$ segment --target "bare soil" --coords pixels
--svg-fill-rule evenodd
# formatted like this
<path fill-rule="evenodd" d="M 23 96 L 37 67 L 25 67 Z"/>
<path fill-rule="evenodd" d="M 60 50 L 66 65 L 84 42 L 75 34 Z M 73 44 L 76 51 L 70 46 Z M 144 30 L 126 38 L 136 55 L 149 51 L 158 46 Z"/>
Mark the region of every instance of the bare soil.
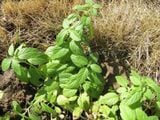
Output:
<path fill-rule="evenodd" d="M 0 78 L 1 82 L 0 83 L 0 90 L 4 91 L 4 93 L 3 97 L 0 101 L 0 116 L 2 116 L 6 113 L 11 111 L 12 105 L 12 101 L 16 100 L 21 106 L 25 108 L 26 107 L 28 102 L 33 99 L 34 95 L 35 95 L 36 91 L 35 87 L 29 84 L 26 84 L 17 80 L 12 70 L 6 72 L 2 75 L 1 73 Z M 11 116 L 14 117 L 14 116 L 15 115 Z"/>

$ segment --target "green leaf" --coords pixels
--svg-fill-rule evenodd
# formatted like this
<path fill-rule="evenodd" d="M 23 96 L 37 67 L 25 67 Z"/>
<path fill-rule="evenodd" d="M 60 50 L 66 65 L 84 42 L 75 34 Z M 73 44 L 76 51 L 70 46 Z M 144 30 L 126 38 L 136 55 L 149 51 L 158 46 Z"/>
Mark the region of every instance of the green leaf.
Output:
<path fill-rule="evenodd" d="M 85 56 L 76 55 L 72 54 L 71 57 L 72 62 L 78 67 L 82 67 L 88 64 L 88 62 L 87 58 L 83 57 Z"/>
<path fill-rule="evenodd" d="M 73 75 L 67 79 L 69 80 L 65 82 L 60 85 L 62 88 L 75 89 L 79 88 L 80 85 L 84 83 L 88 76 L 88 69 L 86 68 L 81 68 L 77 74 L 75 75 Z"/>
<path fill-rule="evenodd" d="M 105 95 L 100 97 L 99 102 L 102 104 L 106 104 L 110 106 L 115 105 L 119 100 L 119 96 L 115 93 L 109 93 L 105 94 Z"/>
<path fill-rule="evenodd" d="M 12 104 L 14 112 L 19 113 L 23 112 L 22 111 L 22 108 L 21 107 L 18 103 L 17 101 L 12 101 Z"/>
<path fill-rule="evenodd" d="M 28 60 L 28 62 L 34 65 L 40 65 L 45 63 L 48 62 L 48 56 L 39 51 L 37 50 L 39 49 L 31 48 L 23 48 L 22 50 L 18 52 L 18 58 L 24 60 L 22 59 L 27 60 Z"/>
<path fill-rule="evenodd" d="M 7 58 L 3 59 L 3 60 L 1 64 L 2 69 L 3 71 L 7 71 L 10 67 L 12 60 L 11 58 Z"/>
<path fill-rule="evenodd" d="M 56 112 L 56 111 L 52 109 L 54 108 L 52 108 L 46 104 L 42 102 L 41 101 L 41 105 L 42 109 L 41 107 L 42 111 L 43 111 L 53 114 L 57 113 Z"/>
<path fill-rule="evenodd" d="M 156 83 L 150 78 L 146 77 L 145 80 L 145 81 L 150 88 L 155 91 L 155 92 L 157 96 L 158 101 L 160 101 L 160 87 L 156 84 L 158 83 Z"/>
<path fill-rule="evenodd" d="M 128 106 L 129 105 L 133 105 L 134 103 L 141 102 L 142 97 L 142 93 L 143 92 L 139 91 L 137 92 L 136 92 L 132 95 L 131 95 L 127 101 Z"/>
<path fill-rule="evenodd" d="M 15 45 L 11 44 L 8 50 L 8 54 L 11 56 L 15 55 L 14 54 L 14 46 Z"/>
<path fill-rule="evenodd" d="M 76 10 L 81 11 L 87 11 L 85 10 L 89 9 L 90 5 L 86 4 L 84 5 L 77 5 L 72 9 Z"/>
<path fill-rule="evenodd" d="M 56 41 L 56 45 L 62 45 L 64 41 L 66 36 L 67 36 L 68 32 L 67 30 L 63 29 L 63 31 L 62 29 L 58 35 L 57 34 Z"/>
<path fill-rule="evenodd" d="M 12 61 L 12 68 L 13 70 L 21 81 L 28 82 L 28 77 L 27 76 L 28 72 L 27 69 L 21 66 L 18 60 L 14 59 Z"/>
<path fill-rule="evenodd" d="M 134 71 L 132 71 L 131 74 L 130 79 L 133 84 L 137 86 L 141 86 L 142 84 L 142 78 L 139 74 Z"/>
<path fill-rule="evenodd" d="M 136 118 L 135 111 L 134 111 L 128 106 L 123 103 L 121 103 L 120 106 L 120 114 L 122 119 L 125 120 L 136 120 Z"/>
<path fill-rule="evenodd" d="M 57 98 L 57 104 L 60 105 L 65 105 L 69 103 L 69 102 L 68 98 L 63 95 L 59 95 Z"/>
<path fill-rule="evenodd" d="M 34 58 L 34 57 L 41 52 L 37 51 L 39 50 L 35 48 L 22 48 L 18 53 L 18 58 L 21 59 L 25 59 L 25 60 L 30 58 Z"/>
<path fill-rule="evenodd" d="M 69 45 L 70 49 L 74 54 L 81 55 L 83 54 L 83 51 L 81 47 L 80 48 L 80 44 L 79 46 L 75 41 L 72 40 Z"/>
<path fill-rule="evenodd" d="M 17 75 L 21 76 L 21 67 L 18 60 L 14 59 L 12 61 L 12 68 Z"/>
<path fill-rule="evenodd" d="M 102 71 L 101 67 L 100 66 L 96 64 L 91 64 L 93 65 L 90 65 L 91 70 L 92 70 L 97 73 L 101 73 Z"/>
<path fill-rule="evenodd" d="M 130 83 L 129 82 L 125 76 L 116 76 L 117 83 L 123 87 L 128 87 L 126 86 Z"/>
<path fill-rule="evenodd" d="M 70 36 L 72 40 L 79 41 L 81 41 L 81 36 L 78 32 L 74 30 L 70 30 L 69 33 L 70 31 Z"/>
<path fill-rule="evenodd" d="M 63 88 L 63 95 L 67 97 L 72 97 L 76 94 L 77 90 L 78 89 L 69 89 L 65 88 L 64 90 Z"/>
<path fill-rule="evenodd" d="M 40 116 L 39 116 L 35 113 L 29 113 L 29 116 L 30 120 L 41 120 Z"/>
<path fill-rule="evenodd" d="M 66 29 L 70 27 L 70 24 L 68 19 L 64 19 L 62 25 L 64 29 Z"/>
<path fill-rule="evenodd" d="M 151 89 L 147 88 L 147 89 L 144 94 L 145 98 L 149 100 L 152 100 L 154 97 L 154 95 Z"/>
<path fill-rule="evenodd" d="M 149 116 L 147 120 L 159 120 L 158 116 Z"/>
<path fill-rule="evenodd" d="M 121 94 L 127 92 L 127 89 L 124 87 L 120 87 L 116 90 L 118 94 L 119 92 Z"/>
<path fill-rule="evenodd" d="M 80 117 L 83 111 L 84 110 L 80 107 L 75 107 L 73 111 L 73 117 L 77 119 Z"/>
<path fill-rule="evenodd" d="M 90 101 L 89 97 L 86 92 L 81 94 L 80 95 L 77 101 L 78 104 L 82 109 L 87 110 L 89 107 Z"/>
<path fill-rule="evenodd" d="M 136 109 L 136 114 L 137 120 L 147 120 L 148 118 L 147 114 L 141 109 L 139 108 Z"/>
<path fill-rule="evenodd" d="M 32 58 L 28 59 L 28 62 L 34 65 L 41 65 L 48 62 L 48 56 L 47 56 L 44 54 L 38 54 Z"/>
<path fill-rule="evenodd" d="M 99 109 L 99 112 L 103 114 L 103 116 L 109 117 L 107 116 L 110 114 L 111 110 L 108 106 L 104 105 L 101 105 Z"/>
<path fill-rule="evenodd" d="M 96 9 L 101 8 L 101 5 L 99 4 L 94 4 L 93 7 L 94 8 Z"/>
<path fill-rule="evenodd" d="M 72 96 L 74 97 L 70 97 L 69 100 L 69 101 L 73 101 L 77 100 L 78 96 Z"/>
<path fill-rule="evenodd" d="M 47 73 L 50 75 L 51 75 L 56 72 L 57 69 L 60 65 L 60 61 L 58 60 L 52 60 L 52 61 L 46 64 L 47 69 Z"/>
<path fill-rule="evenodd" d="M 93 5 L 94 4 L 93 0 L 85 0 L 85 3 L 88 4 Z"/>
<path fill-rule="evenodd" d="M 37 72 L 39 71 L 34 68 L 30 67 L 28 71 L 28 75 L 31 83 L 36 86 L 38 86 L 42 83 L 38 80 L 42 77 L 41 76 L 39 72 Z"/>
<path fill-rule="evenodd" d="M 98 54 L 94 53 L 91 53 L 89 56 L 91 60 L 93 60 L 96 64 L 98 61 Z"/>
<path fill-rule="evenodd" d="M 66 54 L 67 56 L 67 54 L 69 51 L 69 49 L 56 46 L 52 46 L 48 48 L 45 53 L 52 59 L 58 59 L 64 57 Z"/>

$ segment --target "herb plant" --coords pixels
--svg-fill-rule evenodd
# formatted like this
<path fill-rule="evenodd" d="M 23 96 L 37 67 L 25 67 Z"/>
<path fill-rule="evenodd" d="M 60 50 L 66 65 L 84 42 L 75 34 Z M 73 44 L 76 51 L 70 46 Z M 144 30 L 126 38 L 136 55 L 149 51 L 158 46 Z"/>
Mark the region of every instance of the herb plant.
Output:
<path fill-rule="evenodd" d="M 93 38 L 94 32 L 92 18 L 93 16 L 97 15 L 97 11 L 100 7 L 100 5 L 96 4 L 91 0 L 85 0 L 86 4 L 74 6 L 75 13 L 71 14 L 66 18 L 64 20 L 62 24 L 63 28 L 56 37 L 55 45 L 48 47 L 46 51 L 43 52 L 35 48 L 26 47 L 23 43 L 16 49 L 12 43 L 8 50 L 8 57 L 3 60 L 1 66 L 3 71 L 6 71 L 12 68 L 16 75 L 21 81 L 35 85 L 37 88 L 37 92 L 33 100 L 29 102 L 27 108 L 23 109 L 17 101 L 13 101 L 12 104 L 13 110 L 16 115 L 20 116 L 22 120 L 41 120 L 44 113 L 48 118 L 53 119 L 76 119 L 80 118 L 82 119 L 89 118 L 95 120 L 158 120 L 160 117 L 160 88 L 152 79 L 142 76 L 132 70 L 129 80 L 123 76 L 116 76 L 118 88 L 109 90 L 106 94 L 102 95 L 104 81 L 101 74 L 102 70 L 98 63 L 98 56 L 92 52 L 89 45 L 89 41 Z M 67 115 L 70 113 L 73 118 L 69 118 L 63 115 Z M 8 115 L 1 119 L 9 119 Z"/>
<path fill-rule="evenodd" d="M 92 53 L 89 46 L 89 42 L 93 37 L 93 29 L 92 16 L 97 15 L 97 9 L 100 8 L 100 5 L 96 4 L 91 0 L 86 0 L 86 5 L 78 5 L 74 7 L 75 13 L 69 15 L 63 22 L 63 29 L 59 33 L 56 38 L 56 42 L 54 46 L 48 47 L 46 51 L 42 52 L 35 48 L 26 47 L 26 46 L 22 44 L 15 50 L 13 43 L 9 48 L 8 53 L 9 57 L 4 59 L 2 62 L 2 70 L 5 71 L 11 67 L 19 79 L 27 83 L 31 83 L 39 88 L 36 94 L 34 100 L 30 104 L 27 110 L 22 110 L 19 104 L 15 101 L 13 103 L 13 110 L 24 119 L 28 119 L 35 120 L 41 119 L 40 116 L 44 111 L 50 114 L 50 117 L 54 118 L 64 110 L 70 111 L 74 115 L 72 116 L 77 118 L 81 116 L 82 112 L 88 112 L 90 107 L 91 101 L 98 98 L 102 92 L 103 86 L 101 73 L 102 71 L 98 63 L 98 58 L 96 54 Z"/>

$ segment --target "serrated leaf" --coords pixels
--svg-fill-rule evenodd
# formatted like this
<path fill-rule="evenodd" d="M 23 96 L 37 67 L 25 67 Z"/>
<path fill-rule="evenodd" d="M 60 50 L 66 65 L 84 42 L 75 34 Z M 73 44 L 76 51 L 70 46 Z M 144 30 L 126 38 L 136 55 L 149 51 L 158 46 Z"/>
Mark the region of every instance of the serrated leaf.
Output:
<path fill-rule="evenodd" d="M 106 104 L 110 106 L 115 105 L 119 100 L 119 96 L 115 93 L 109 93 L 105 94 L 105 95 L 100 97 L 99 102 L 102 104 Z"/>
<path fill-rule="evenodd" d="M 63 95 L 70 98 L 71 97 L 72 97 L 76 94 L 77 90 L 78 89 L 69 89 L 65 88 L 64 90 L 63 88 Z"/>
<path fill-rule="evenodd" d="M 91 70 L 92 70 L 97 73 L 101 73 L 102 71 L 101 67 L 99 65 L 95 64 L 91 64 L 90 66 Z"/>
<path fill-rule="evenodd" d="M 82 48 L 79 46 L 81 45 L 79 45 L 74 41 L 72 40 L 69 45 L 70 50 L 75 54 L 80 55 L 84 54 L 83 53 Z"/>
<path fill-rule="evenodd" d="M 57 104 L 60 105 L 65 105 L 69 103 L 69 102 L 68 98 L 63 95 L 59 95 L 57 98 Z"/>
<path fill-rule="evenodd" d="M 62 29 L 58 35 L 57 34 L 56 41 L 57 46 L 58 45 L 62 45 L 64 41 L 66 36 L 67 36 L 68 32 L 67 30 L 63 29 L 63 31 Z"/>
<path fill-rule="evenodd" d="M 125 76 L 116 76 L 117 83 L 123 87 L 128 87 L 126 86 L 130 83 L 129 82 Z"/>
<path fill-rule="evenodd" d="M 135 111 L 134 111 L 128 106 L 124 104 L 120 104 L 120 114 L 122 119 L 125 120 L 136 120 L 136 118 Z"/>
<path fill-rule="evenodd" d="M 70 36 L 72 40 L 79 41 L 81 40 L 81 36 L 78 32 L 74 30 L 70 30 L 69 33 L 70 31 Z"/>
<path fill-rule="evenodd" d="M 138 108 L 136 110 L 136 116 L 137 120 L 147 120 L 148 118 L 147 114 L 142 110 L 142 109 Z"/>
<path fill-rule="evenodd" d="M 15 45 L 11 44 L 8 50 L 8 54 L 11 56 L 15 55 L 14 54 L 14 46 Z"/>
<path fill-rule="evenodd" d="M 12 60 L 11 58 L 7 58 L 3 59 L 3 60 L 1 64 L 1 67 L 3 71 L 7 71 L 10 67 Z"/>
<path fill-rule="evenodd" d="M 83 56 L 72 54 L 71 57 L 72 62 L 78 67 L 82 67 L 88 64 L 88 62 L 87 58 L 86 58 Z"/>

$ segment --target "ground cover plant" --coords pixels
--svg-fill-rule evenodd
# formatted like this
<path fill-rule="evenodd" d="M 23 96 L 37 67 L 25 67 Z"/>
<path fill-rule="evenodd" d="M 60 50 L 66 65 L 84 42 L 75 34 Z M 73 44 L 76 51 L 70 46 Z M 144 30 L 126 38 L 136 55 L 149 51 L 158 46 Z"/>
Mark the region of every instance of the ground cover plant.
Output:
<path fill-rule="evenodd" d="M 93 53 L 90 47 L 90 41 L 94 36 L 93 16 L 96 16 L 101 6 L 95 3 L 91 0 L 86 0 L 84 5 L 78 5 L 74 7 L 74 13 L 70 14 L 67 18 L 65 18 L 62 24 L 63 28 L 58 34 L 54 45 L 49 46 L 44 52 L 36 48 L 27 47 L 24 43 L 17 47 L 13 44 L 11 44 L 8 50 L 8 57 L 3 60 L 1 66 L 3 71 L 7 71 L 9 69 L 13 70 L 19 80 L 27 84 L 33 84 L 36 88 L 36 92 L 34 98 L 28 102 L 26 106 L 22 106 L 17 100 L 12 101 L 12 119 L 25 119 L 30 120 L 53 119 L 87 119 L 102 120 L 100 119 L 109 120 L 158 120 L 160 116 L 160 88 L 155 81 L 147 77 L 140 75 L 134 71 L 131 71 L 130 75 L 126 76 L 116 76 L 116 87 L 108 86 L 104 86 L 107 84 L 102 76 L 102 70 L 99 64 L 97 53 Z M 9 112 L 0 119 L 10 119 L 11 115 Z M 3 99 L 4 92 L 1 90 L 1 99 Z M 107 91 L 104 87 L 108 87 Z"/>

